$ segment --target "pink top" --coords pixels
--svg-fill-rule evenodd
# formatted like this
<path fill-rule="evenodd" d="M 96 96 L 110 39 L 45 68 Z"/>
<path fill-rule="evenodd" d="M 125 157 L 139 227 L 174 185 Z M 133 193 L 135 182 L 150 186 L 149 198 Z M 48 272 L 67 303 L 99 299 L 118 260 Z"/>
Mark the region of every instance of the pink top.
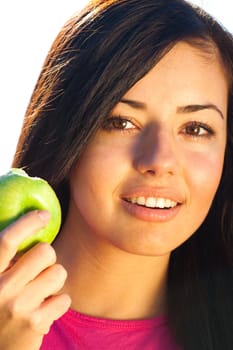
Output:
<path fill-rule="evenodd" d="M 172 338 L 165 317 L 163 316 L 147 320 L 133 320 L 125 321 L 111 320 L 83 315 L 75 311 L 70 309 L 59 320 L 55 321 L 51 328 L 49 333 L 45 336 L 42 344 L 40 350 L 49 350 L 53 349 L 60 350 L 124 350 L 124 349 L 131 350 L 177 350 L 179 349 Z"/>

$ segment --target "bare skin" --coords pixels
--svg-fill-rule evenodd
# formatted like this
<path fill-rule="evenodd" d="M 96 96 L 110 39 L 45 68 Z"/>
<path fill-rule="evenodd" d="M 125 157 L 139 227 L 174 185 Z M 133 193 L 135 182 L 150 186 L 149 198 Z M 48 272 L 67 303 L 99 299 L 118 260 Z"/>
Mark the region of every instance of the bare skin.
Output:
<path fill-rule="evenodd" d="M 38 350 L 41 344 L 43 337 L 48 331 L 53 321 L 61 316 L 70 307 L 70 297 L 65 294 L 57 294 L 65 282 L 67 274 L 64 268 L 60 265 L 56 263 L 56 255 L 54 249 L 48 244 L 39 244 L 17 259 L 15 259 L 18 245 L 25 238 L 32 234 L 37 230 L 45 226 L 49 218 L 48 212 L 41 212 L 35 211 L 27 214 L 2 232 L 0 236 L 0 312 L 0 327 L 1 331 L 0 338 L 0 348 L 7 350 L 19 350 L 23 349 Z"/>
<path fill-rule="evenodd" d="M 160 257 L 146 257 L 123 252 L 114 246 L 110 247 L 106 242 L 97 240 L 88 242 L 82 234 L 82 230 L 75 228 L 77 217 L 72 217 L 72 212 L 67 221 L 69 225 L 65 225 L 58 239 L 54 245 L 60 263 L 69 271 L 69 278 L 64 288 L 64 292 L 72 296 L 72 308 L 86 314 L 112 319 L 142 319 L 154 317 L 164 312 L 165 305 L 166 285 L 166 278 L 169 259 L 169 255 L 165 255 Z M 64 251 L 64 244 L 68 248 Z M 71 231 L 77 233 L 72 235 Z"/>

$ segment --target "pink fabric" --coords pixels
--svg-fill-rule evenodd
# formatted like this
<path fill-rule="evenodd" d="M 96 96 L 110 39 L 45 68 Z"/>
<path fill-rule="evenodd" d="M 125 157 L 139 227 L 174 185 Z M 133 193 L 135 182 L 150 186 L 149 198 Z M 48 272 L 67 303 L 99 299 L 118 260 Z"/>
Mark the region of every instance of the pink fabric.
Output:
<path fill-rule="evenodd" d="M 166 321 L 165 317 L 161 316 L 153 319 L 147 320 L 126 321 L 110 320 L 83 315 L 73 310 L 70 310 L 53 324 L 49 333 L 45 336 L 40 350 L 84 350 L 131 350 L 179 350 L 171 337 Z"/>

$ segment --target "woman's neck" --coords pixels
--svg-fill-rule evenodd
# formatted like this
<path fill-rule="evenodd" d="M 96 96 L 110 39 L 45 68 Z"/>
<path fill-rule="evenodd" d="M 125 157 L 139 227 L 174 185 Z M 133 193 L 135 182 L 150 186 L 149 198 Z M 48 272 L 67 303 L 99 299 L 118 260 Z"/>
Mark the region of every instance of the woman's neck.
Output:
<path fill-rule="evenodd" d="M 63 291 L 69 293 L 72 299 L 72 308 L 82 313 L 98 317 L 102 317 L 112 319 L 142 319 L 151 318 L 165 312 L 166 288 L 166 278 L 169 259 L 169 255 L 158 257 L 148 257 L 131 254 L 109 245 L 109 243 L 103 242 L 96 244 L 90 244 L 86 240 L 82 240 L 82 234 L 78 233 L 69 225 L 65 225 L 61 233 L 54 244 L 55 249 L 57 253 L 58 263 L 60 263 L 67 269 L 68 277 L 65 285 Z"/>

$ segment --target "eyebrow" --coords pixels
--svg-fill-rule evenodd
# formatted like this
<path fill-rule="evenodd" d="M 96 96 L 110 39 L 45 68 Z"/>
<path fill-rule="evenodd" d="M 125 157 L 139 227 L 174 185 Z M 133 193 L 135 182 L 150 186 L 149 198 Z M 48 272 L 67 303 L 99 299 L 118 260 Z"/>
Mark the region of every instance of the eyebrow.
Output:
<path fill-rule="evenodd" d="M 120 102 L 128 105 L 132 107 L 132 108 L 139 109 L 146 109 L 146 107 L 147 107 L 145 103 L 134 100 L 126 99 L 124 98 L 120 100 Z"/>
<path fill-rule="evenodd" d="M 197 112 L 203 110 L 210 109 L 215 111 L 219 114 L 222 119 L 224 119 L 224 116 L 221 110 L 214 104 L 206 104 L 202 105 L 198 104 L 194 104 L 194 105 L 181 106 L 177 108 L 177 112 L 180 113 L 188 113 Z"/>
<path fill-rule="evenodd" d="M 224 116 L 222 112 L 215 104 L 210 103 L 208 104 L 196 104 L 184 106 L 181 106 L 177 107 L 177 113 L 190 113 L 197 112 L 203 110 L 210 109 L 215 111 L 220 115 L 223 120 L 224 118 Z M 120 100 L 120 102 L 128 105 L 133 108 L 138 109 L 145 110 L 147 107 L 145 103 L 138 101 L 124 98 Z"/>

